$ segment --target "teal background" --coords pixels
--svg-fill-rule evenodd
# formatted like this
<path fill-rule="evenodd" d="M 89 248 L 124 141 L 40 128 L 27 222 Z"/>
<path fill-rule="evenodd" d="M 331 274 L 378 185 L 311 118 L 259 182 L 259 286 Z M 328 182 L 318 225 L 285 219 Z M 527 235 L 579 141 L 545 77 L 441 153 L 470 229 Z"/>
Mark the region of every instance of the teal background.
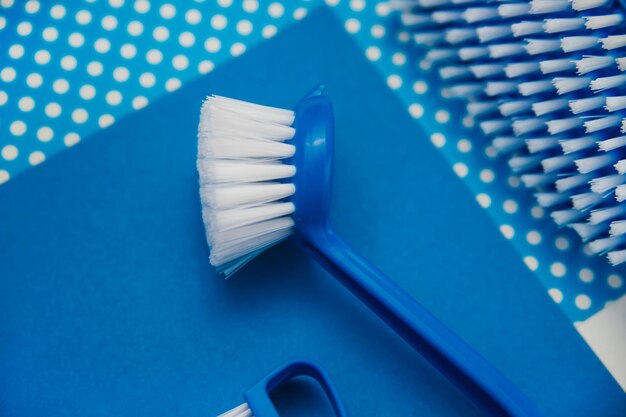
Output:
<path fill-rule="evenodd" d="M 415 141 L 415 124 L 329 11 L 324 9 L 266 43 L 121 120 L 72 149 L 57 155 L 38 169 L 26 171 L 0 188 L 0 317 L 0 412 L 4 415 L 120 415 L 216 415 L 239 403 L 246 389 L 289 355 L 310 356 L 323 364 L 333 376 L 351 415 L 478 416 L 472 406 L 382 323 L 291 243 L 283 244 L 257 260 L 232 280 L 223 281 L 210 268 L 201 220 L 195 168 L 195 135 L 200 101 L 209 92 L 290 108 L 310 87 L 324 80 L 335 105 L 337 124 L 336 173 L 332 214 L 337 229 L 355 246 L 475 347 L 524 390 L 548 416 L 621 416 L 626 408 L 626 397 L 503 237 L 436 149 L 426 141 Z"/>

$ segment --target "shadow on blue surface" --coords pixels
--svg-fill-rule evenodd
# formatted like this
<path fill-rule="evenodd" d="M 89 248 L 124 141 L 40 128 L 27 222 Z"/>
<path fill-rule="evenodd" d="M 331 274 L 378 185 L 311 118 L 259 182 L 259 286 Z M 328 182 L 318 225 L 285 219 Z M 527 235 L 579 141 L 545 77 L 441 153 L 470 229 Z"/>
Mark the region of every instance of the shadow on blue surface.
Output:
<path fill-rule="evenodd" d="M 227 282 L 212 273 L 202 227 L 195 169 L 195 134 L 201 101 L 206 94 L 214 93 L 290 108 L 310 87 L 323 80 L 334 102 L 337 122 L 337 146 L 333 218 L 344 237 L 437 314 L 513 380 L 550 416 L 618 416 L 626 406 L 623 394 L 459 180 L 411 120 L 329 11 L 321 10 L 274 39 L 111 127 L 36 169 L 21 175 L 0 189 L 0 414 L 14 416 L 215 415 L 241 402 L 243 392 L 288 356 L 310 356 L 324 365 L 333 376 L 351 415 L 477 416 L 473 406 L 327 274 L 289 242 L 273 249 Z"/>

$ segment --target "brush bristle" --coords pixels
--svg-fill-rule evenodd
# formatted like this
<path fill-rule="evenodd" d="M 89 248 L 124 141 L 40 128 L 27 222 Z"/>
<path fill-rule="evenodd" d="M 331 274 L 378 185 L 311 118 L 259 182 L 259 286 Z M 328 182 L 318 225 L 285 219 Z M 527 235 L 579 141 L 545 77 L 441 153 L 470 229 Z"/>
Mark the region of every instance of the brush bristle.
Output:
<path fill-rule="evenodd" d="M 626 262 L 626 239 L 609 234 L 609 225 L 626 217 L 626 94 L 626 14 L 608 0 L 534 0 L 526 2 L 464 1 L 442 0 L 420 9 L 421 2 L 412 3 L 411 12 L 430 17 L 430 23 L 422 22 L 426 32 L 447 34 L 426 52 L 426 61 L 439 70 L 445 82 L 446 96 L 468 100 L 466 108 L 498 154 L 507 156 L 510 167 L 527 187 L 536 189 L 535 195 L 540 205 L 552 211 L 551 216 L 558 225 L 571 227 L 581 235 L 593 253 L 606 254 L 613 265 Z"/>
<path fill-rule="evenodd" d="M 254 417 L 252 413 L 252 411 L 249 407 L 248 403 L 244 403 L 226 412 L 221 414 L 216 417 Z"/>
<path fill-rule="evenodd" d="M 295 129 L 291 126 L 295 117 L 292 111 L 269 107 L 218 96 L 207 97 L 202 107 L 198 132 L 198 167 L 203 219 L 208 243 L 210 247 L 210 262 L 221 273 L 228 277 L 261 252 L 293 234 L 293 220 L 290 216 L 295 210 L 294 203 L 283 201 L 295 193 L 294 185 L 286 181 L 295 175 L 295 167 L 283 162 L 295 154 L 295 145 L 284 143 L 294 137 Z"/>

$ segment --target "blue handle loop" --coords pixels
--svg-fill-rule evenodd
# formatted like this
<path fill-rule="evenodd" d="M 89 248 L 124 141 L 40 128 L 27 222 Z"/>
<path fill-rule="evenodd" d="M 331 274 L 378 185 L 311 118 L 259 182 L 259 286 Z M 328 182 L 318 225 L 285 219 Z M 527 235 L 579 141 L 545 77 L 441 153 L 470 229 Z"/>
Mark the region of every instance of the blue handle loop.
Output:
<path fill-rule="evenodd" d="M 305 358 L 292 358 L 283 363 L 249 390 L 244 396 L 252 412 L 255 417 L 280 417 L 270 397 L 270 393 L 279 386 L 296 377 L 303 376 L 307 376 L 316 380 L 323 389 L 329 400 L 337 417 L 347 417 L 347 414 L 341 401 L 338 393 L 329 375 L 326 370 L 312 360 Z"/>
<path fill-rule="evenodd" d="M 294 218 L 296 225 L 296 235 L 301 244 L 318 259 L 320 263 L 428 360 L 476 404 L 490 415 L 524 417 L 542 415 L 517 387 L 392 280 L 343 242 L 332 230 L 328 216 L 330 204 L 334 134 L 334 123 L 331 102 L 321 86 L 309 93 L 297 106 L 295 123 L 296 133 L 295 142 L 297 151 L 292 160 L 298 170 L 294 179 L 296 190 L 293 200 L 296 207 Z"/>

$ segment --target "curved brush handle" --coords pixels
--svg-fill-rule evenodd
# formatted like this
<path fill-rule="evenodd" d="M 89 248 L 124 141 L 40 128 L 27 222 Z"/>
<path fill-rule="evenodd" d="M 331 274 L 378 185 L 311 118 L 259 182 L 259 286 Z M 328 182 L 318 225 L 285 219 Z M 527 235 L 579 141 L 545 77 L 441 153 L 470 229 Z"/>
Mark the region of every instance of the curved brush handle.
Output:
<path fill-rule="evenodd" d="M 293 358 L 285 362 L 260 381 L 248 391 L 244 395 L 252 415 L 256 417 L 280 417 L 270 397 L 270 393 L 279 386 L 298 376 L 307 376 L 316 380 L 323 389 L 331 403 L 337 417 L 347 417 L 347 414 L 340 399 L 337 391 L 329 375 L 324 368 L 309 359 L 303 358 Z"/>
<path fill-rule="evenodd" d="M 368 261 L 358 254 L 329 229 L 320 229 L 312 233 L 310 228 L 307 234 L 301 235 L 301 243 L 316 256 L 326 269 L 335 276 L 417 350 L 476 404 L 492 416 L 541 416 L 539 412 L 517 387 L 507 379 L 481 356 L 407 293 Z"/>

